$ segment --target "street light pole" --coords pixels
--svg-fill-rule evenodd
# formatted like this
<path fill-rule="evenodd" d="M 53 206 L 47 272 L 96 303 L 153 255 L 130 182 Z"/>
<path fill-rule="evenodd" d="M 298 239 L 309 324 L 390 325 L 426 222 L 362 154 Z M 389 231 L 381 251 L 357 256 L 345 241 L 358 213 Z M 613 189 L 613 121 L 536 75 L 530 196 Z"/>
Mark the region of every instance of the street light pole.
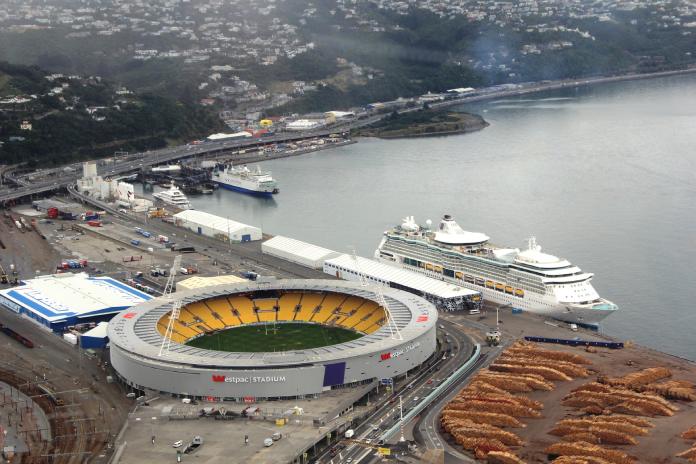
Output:
<path fill-rule="evenodd" d="M 399 396 L 399 400 L 400 418 L 400 431 L 401 435 L 399 441 L 404 443 L 405 439 L 404 434 L 403 413 L 402 396 Z"/>

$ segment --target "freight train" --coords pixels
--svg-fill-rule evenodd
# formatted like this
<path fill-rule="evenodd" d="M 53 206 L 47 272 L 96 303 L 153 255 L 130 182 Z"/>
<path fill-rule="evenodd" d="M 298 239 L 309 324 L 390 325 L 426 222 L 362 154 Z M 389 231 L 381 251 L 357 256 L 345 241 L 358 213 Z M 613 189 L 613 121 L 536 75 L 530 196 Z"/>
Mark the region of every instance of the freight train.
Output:
<path fill-rule="evenodd" d="M 0 323 L 0 331 L 13 338 L 23 345 L 28 348 L 34 348 L 33 342 L 20 334 L 16 332 L 12 329 Z"/>

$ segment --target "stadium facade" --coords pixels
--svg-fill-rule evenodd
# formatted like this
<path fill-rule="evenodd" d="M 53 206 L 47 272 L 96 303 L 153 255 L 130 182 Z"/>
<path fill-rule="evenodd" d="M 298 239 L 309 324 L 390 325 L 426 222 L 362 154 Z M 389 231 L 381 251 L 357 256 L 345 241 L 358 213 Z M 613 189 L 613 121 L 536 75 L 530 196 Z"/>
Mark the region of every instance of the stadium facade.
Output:
<path fill-rule="evenodd" d="M 437 311 L 433 304 L 418 296 L 391 288 L 383 288 L 381 297 L 375 286 L 362 286 L 358 283 L 324 280 L 279 280 L 270 282 L 253 282 L 222 285 L 196 289 L 174 294 L 183 303 L 180 317 L 171 325 L 174 329 L 169 350 L 159 353 L 173 302 L 158 298 L 134 307 L 117 315 L 109 324 L 112 364 L 123 380 L 135 388 L 210 399 L 242 401 L 313 396 L 330 389 L 401 376 L 426 362 L 436 351 Z M 185 345 L 188 340 L 237 326 L 255 324 L 279 324 L 298 321 L 348 328 L 364 335 L 352 341 L 318 348 L 274 353 L 243 353 L 208 350 Z M 389 321 L 380 303 L 382 295 L 392 316 Z"/>

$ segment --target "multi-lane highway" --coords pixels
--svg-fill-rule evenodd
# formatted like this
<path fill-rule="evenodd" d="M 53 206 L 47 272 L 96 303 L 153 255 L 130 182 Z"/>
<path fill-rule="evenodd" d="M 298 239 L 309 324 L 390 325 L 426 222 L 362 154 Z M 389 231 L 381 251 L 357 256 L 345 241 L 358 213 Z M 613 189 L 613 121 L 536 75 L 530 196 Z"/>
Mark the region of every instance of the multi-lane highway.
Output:
<path fill-rule="evenodd" d="M 398 431 L 394 436 L 387 439 L 387 443 L 399 442 L 401 435 L 399 424 L 402 411 L 404 417 L 415 408 L 422 406 L 428 395 L 442 385 L 448 377 L 468 361 L 474 350 L 474 344 L 470 337 L 458 326 L 447 320 L 440 320 L 438 335 L 441 350 L 435 355 L 430 364 L 411 378 L 399 383 L 395 391 L 389 392 L 380 387 L 380 395 L 371 401 L 381 404 L 364 422 L 354 429 L 355 434 L 351 440 L 343 440 L 338 444 L 331 447 L 318 456 L 315 462 L 323 464 L 360 463 L 365 464 L 377 461 L 378 457 L 376 448 L 384 437 L 386 432 L 396 426 Z M 465 380 L 468 374 L 464 374 L 451 388 L 455 388 Z M 407 435 L 410 424 L 402 423 Z M 440 395 L 434 400 L 439 402 Z M 443 394 L 449 392 L 449 387 Z"/>
<path fill-rule="evenodd" d="M 239 148 L 259 146 L 275 143 L 290 142 L 310 138 L 327 136 L 333 133 L 347 132 L 373 123 L 387 116 L 389 112 L 369 115 L 314 131 L 291 133 L 285 132 L 262 138 L 208 142 L 195 145 L 184 145 L 129 155 L 113 157 L 113 163 L 104 165 L 100 172 L 104 176 L 114 176 L 141 169 L 141 168 L 178 160 L 193 156 L 212 155 Z M 451 106 L 488 100 L 528 94 L 544 91 L 583 86 L 634 79 L 665 76 L 696 71 L 696 67 L 682 70 L 666 71 L 642 75 L 632 74 L 551 81 L 533 82 L 479 89 L 474 94 L 448 99 L 444 101 L 430 103 L 431 108 L 443 109 Z M 29 179 L 21 176 L 16 176 L 11 172 L 4 174 L 5 178 L 19 185 L 19 188 L 12 190 L 0 186 L 0 203 L 30 195 L 59 189 L 75 182 L 79 175 L 79 165 L 72 165 L 70 170 L 55 169 L 41 181 L 33 182 Z M 399 110 L 400 113 L 416 111 L 422 108 L 418 105 Z"/>
<path fill-rule="evenodd" d="M 100 162 L 99 174 L 104 177 L 115 176 L 164 163 L 168 163 L 191 157 L 221 154 L 233 150 L 261 146 L 278 143 L 284 143 L 319 137 L 325 137 L 331 134 L 347 132 L 355 128 L 370 124 L 383 116 L 372 116 L 367 118 L 355 120 L 319 130 L 296 133 L 283 133 L 261 138 L 219 141 L 208 141 L 197 144 L 189 144 L 138 153 L 111 157 L 111 162 Z M 77 179 L 81 177 L 81 169 L 78 163 L 59 169 L 52 169 L 34 172 L 30 177 L 16 175 L 14 171 L 5 172 L 3 178 L 21 186 L 15 189 L 5 188 L 0 189 L 0 202 L 17 199 L 31 195 L 60 189 L 75 183 Z M 42 180 L 32 182 L 32 178 Z"/>

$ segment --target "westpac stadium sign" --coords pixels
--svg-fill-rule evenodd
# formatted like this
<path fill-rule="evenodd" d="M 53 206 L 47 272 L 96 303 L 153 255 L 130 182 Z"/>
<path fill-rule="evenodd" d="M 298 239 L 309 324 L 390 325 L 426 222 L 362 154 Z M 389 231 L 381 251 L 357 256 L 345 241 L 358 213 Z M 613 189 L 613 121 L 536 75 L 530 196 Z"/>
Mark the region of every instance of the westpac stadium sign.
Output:
<path fill-rule="evenodd" d="M 414 342 L 400 349 L 390 352 L 380 354 L 380 362 L 396 358 L 420 346 L 420 342 Z"/>
<path fill-rule="evenodd" d="M 272 383 L 285 382 L 287 377 L 283 376 L 254 376 L 238 377 L 219 375 L 212 375 L 212 381 L 218 383 L 232 383 L 236 384 L 241 383 Z"/>

